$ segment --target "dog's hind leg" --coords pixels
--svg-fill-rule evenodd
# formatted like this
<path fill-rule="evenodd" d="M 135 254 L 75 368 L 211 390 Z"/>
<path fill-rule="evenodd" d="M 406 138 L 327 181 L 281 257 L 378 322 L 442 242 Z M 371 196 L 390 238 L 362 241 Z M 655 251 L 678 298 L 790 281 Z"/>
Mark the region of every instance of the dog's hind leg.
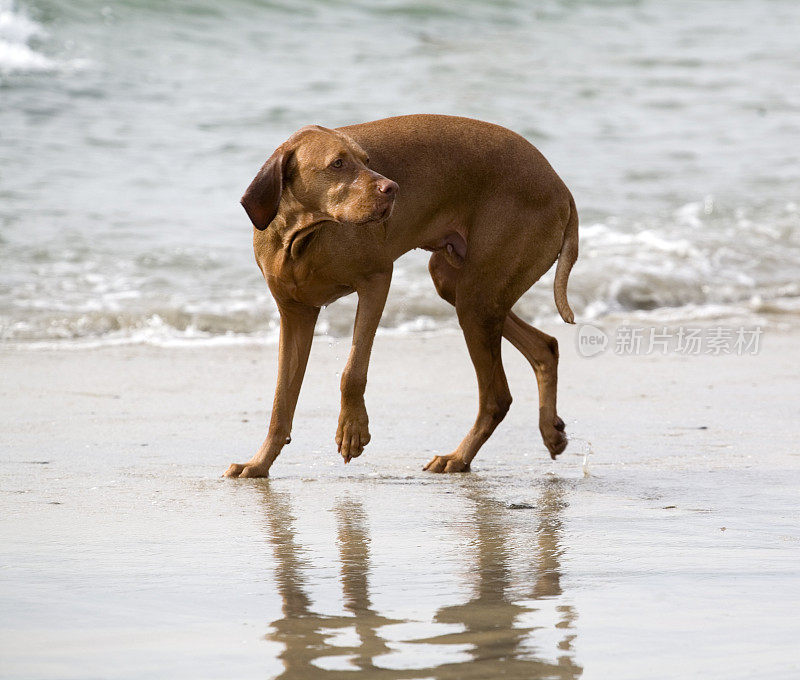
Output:
<path fill-rule="evenodd" d="M 564 424 L 556 410 L 558 351 L 558 344 L 556 339 L 529 325 L 512 312 L 509 312 L 503 324 L 503 335 L 529 361 L 536 375 L 540 400 L 539 427 L 543 440 L 553 458 L 560 454 L 567 446 L 567 438 L 564 432 Z M 443 252 L 439 251 L 432 255 L 429 262 L 429 270 L 438 294 L 445 300 L 455 306 L 460 269 L 452 266 Z"/>
<path fill-rule="evenodd" d="M 539 427 L 543 440 L 553 459 L 566 448 L 567 438 L 564 432 L 565 426 L 556 409 L 557 389 L 557 371 L 559 355 L 557 340 L 526 323 L 511 311 L 506 318 L 503 329 L 503 336 L 524 355 L 533 368 L 537 379 L 540 405 L 539 414 Z"/>
<path fill-rule="evenodd" d="M 435 253 L 428 265 L 438 292 L 442 297 L 455 306 L 477 377 L 479 390 L 479 409 L 477 417 L 471 429 L 453 453 L 443 456 L 435 456 L 423 469 L 434 472 L 461 472 L 469 470 L 471 462 L 479 450 L 506 415 L 512 401 L 501 359 L 501 339 L 506 310 L 492 307 L 488 300 L 480 300 L 475 294 L 468 294 L 464 289 L 464 281 L 459 278 L 459 270 L 448 263 L 440 253 Z"/>

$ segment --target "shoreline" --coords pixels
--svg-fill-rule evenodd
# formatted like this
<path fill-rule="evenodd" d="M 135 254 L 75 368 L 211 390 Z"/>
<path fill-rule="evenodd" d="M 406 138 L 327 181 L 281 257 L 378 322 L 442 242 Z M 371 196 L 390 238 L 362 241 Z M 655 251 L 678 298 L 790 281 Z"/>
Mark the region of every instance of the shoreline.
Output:
<path fill-rule="evenodd" d="M 0 391 L 8 432 L 14 432 L 13 423 L 57 400 L 57 394 L 75 396 L 74 407 L 81 408 L 81 395 L 105 396 L 125 402 L 129 395 L 134 404 L 174 394 L 178 383 L 191 399 L 220 400 L 220 404 L 246 415 L 245 423 L 267 422 L 273 394 L 277 367 L 276 343 L 244 340 L 232 344 L 206 345 L 202 341 L 163 346 L 138 343 L 84 347 L 70 344 L 59 348 L 0 345 L 0 366 L 6 379 Z M 718 355 L 705 345 L 694 348 L 695 354 L 676 352 L 677 332 L 671 332 L 666 355 L 658 344 L 649 353 L 645 333 L 637 355 L 632 346 L 615 346 L 613 331 L 628 325 L 563 324 L 539 327 L 559 340 L 559 410 L 574 438 L 589 439 L 592 433 L 593 410 L 609 408 L 603 403 L 607 398 L 628 401 L 646 395 L 662 404 L 669 402 L 672 416 L 687 410 L 686 422 L 697 420 L 688 407 L 696 400 L 701 384 L 708 391 L 762 377 L 788 383 L 799 376 L 800 354 L 800 326 L 787 324 L 782 328 L 764 327 L 756 344 L 736 350 L 734 325 L 726 348 Z M 447 400 L 436 400 L 436 395 L 454 397 L 455 405 L 429 417 L 460 418 L 467 429 L 476 409 L 477 385 L 463 338 L 456 329 L 407 334 L 378 333 L 371 362 L 366 397 L 373 427 L 381 425 L 379 414 L 407 408 L 406 399 L 423 402 L 430 393 L 430 408 Z M 324 414 L 334 431 L 339 405 L 338 380 L 350 349 L 350 337 L 315 336 L 295 419 L 295 438 L 306 414 L 315 421 Z M 514 400 L 509 415 L 489 441 L 489 446 L 511 422 L 515 428 L 531 427 L 532 448 L 540 447 L 535 417 L 539 410 L 535 376 L 526 361 L 507 341 L 503 341 L 503 360 Z M 588 346 L 580 347 L 582 329 L 606 328 L 605 348 L 596 356 Z M 257 446 L 263 433 L 250 425 L 246 439 Z M 707 333 L 724 324 L 692 324 Z M 612 394 L 608 398 L 602 385 L 611 378 Z M 629 327 L 656 332 L 661 325 Z M 679 374 L 689 381 L 683 388 L 676 378 Z M 375 436 L 365 454 L 377 448 Z M 142 419 L 148 410 L 130 413 Z M 223 377 L 223 367 L 230 367 L 231 375 Z M 398 394 L 405 399 L 393 405 L 392 401 Z M 199 366 L 206 367 L 207 375 L 197 372 Z M 654 381 L 662 389 L 650 391 Z M 192 410 L 187 407 L 185 417 L 192 418 Z M 704 408 L 717 407 L 712 399 Z M 767 402 L 780 398 L 773 393 Z"/>
<path fill-rule="evenodd" d="M 225 333 L 209 334 L 199 331 L 171 331 L 162 335 L 140 331 L 129 335 L 110 333 L 104 335 L 69 338 L 21 340 L 6 339 L 0 342 L 0 352 L 7 351 L 74 351 L 137 346 L 170 349 L 206 349 L 247 346 L 262 347 L 276 346 L 279 340 L 279 326 L 267 333 Z M 654 315 L 646 311 L 606 314 L 599 318 L 578 319 L 572 328 L 579 329 L 584 325 L 608 329 L 630 326 L 645 329 L 691 327 L 708 328 L 712 327 L 747 328 L 760 327 L 766 332 L 789 332 L 800 329 L 800 316 L 793 310 L 754 312 L 749 310 L 724 307 L 713 307 L 696 316 L 687 315 L 685 307 Z M 454 312 L 445 323 L 425 316 L 412 323 L 405 323 L 397 327 L 378 327 L 376 337 L 394 339 L 429 339 L 441 336 L 462 336 Z M 344 333 L 331 334 L 324 319 L 316 325 L 314 342 L 340 343 L 351 339 L 354 310 L 341 310 L 352 318 Z M 549 334 L 564 337 L 569 335 L 569 327 L 555 314 L 547 320 L 533 320 L 532 325 Z"/>

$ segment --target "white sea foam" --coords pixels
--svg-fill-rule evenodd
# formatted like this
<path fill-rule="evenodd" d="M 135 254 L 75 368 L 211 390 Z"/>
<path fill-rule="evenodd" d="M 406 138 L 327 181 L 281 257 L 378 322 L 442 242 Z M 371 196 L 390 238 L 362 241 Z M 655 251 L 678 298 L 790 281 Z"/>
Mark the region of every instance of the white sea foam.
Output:
<path fill-rule="evenodd" d="M 59 349 L 80 350 L 135 345 L 144 345 L 168 348 L 213 347 L 230 346 L 266 346 L 278 344 L 278 332 L 237 333 L 231 332 L 214 334 L 191 328 L 179 330 L 165 323 L 158 316 L 154 316 L 145 326 L 134 329 L 129 328 L 107 333 L 99 336 L 73 337 L 56 340 L 40 340 L 6 343 L 7 347 L 22 351 L 30 351 Z"/>
<path fill-rule="evenodd" d="M 24 7 L 20 6 L 12 0 L 0 0 L 0 76 L 43 73 L 71 73 L 83 71 L 91 65 L 90 59 L 82 58 L 63 58 L 51 55 L 43 49 L 47 43 L 49 34 L 41 24 L 31 19 Z"/>
<path fill-rule="evenodd" d="M 33 255 L 24 247 L 7 252 L 14 265 L 5 282 L 10 295 L 0 299 L 0 338 L 9 343 L 48 347 L 53 343 L 69 343 L 78 346 L 133 343 L 161 345 L 220 344 L 275 341 L 279 324 L 277 309 L 255 268 L 217 251 L 212 257 L 202 250 L 181 249 L 180 258 L 161 255 L 157 266 L 151 266 L 151 255 L 129 259 L 118 253 L 99 257 L 75 243 L 69 249 L 38 247 Z M 773 248 L 776 235 L 739 215 L 711 222 L 701 203 L 676 213 L 698 215 L 701 224 L 676 225 L 674 214 L 668 223 L 620 226 L 618 219 L 591 223 L 581 229 L 581 256 L 571 278 L 568 294 L 580 321 L 594 321 L 609 316 L 644 323 L 675 323 L 737 317 L 761 323 L 766 315 L 796 315 L 800 305 L 800 286 L 793 277 L 793 263 L 797 258 L 797 215 L 786 221 L 774 220 L 781 248 Z M 454 310 L 437 296 L 425 269 L 426 254 L 416 253 L 397 262 L 391 294 L 382 318 L 380 334 L 440 332 L 459 329 Z M 516 312 L 533 323 L 559 322 L 552 300 L 552 270 L 517 303 Z M 317 334 L 339 337 L 350 336 L 356 308 L 355 296 L 348 296 L 322 312 Z M 751 253 L 767 253 L 771 247 L 775 253 L 763 263 Z"/>
<path fill-rule="evenodd" d="M 17 7 L 13 0 L 0 0 L 0 74 L 6 74 L 22 72 L 38 72 L 52 70 L 56 65 L 54 61 L 30 46 L 31 41 L 45 37 L 45 33 L 41 25 L 30 19 L 22 9 Z"/>

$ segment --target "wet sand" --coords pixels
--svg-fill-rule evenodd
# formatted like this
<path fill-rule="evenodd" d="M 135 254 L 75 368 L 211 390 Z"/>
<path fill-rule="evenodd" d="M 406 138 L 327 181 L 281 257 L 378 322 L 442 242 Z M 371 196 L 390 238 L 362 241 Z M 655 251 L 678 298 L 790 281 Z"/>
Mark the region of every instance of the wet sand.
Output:
<path fill-rule="evenodd" d="M 246 460 L 261 440 L 274 383 L 274 347 L 160 348 L 141 346 L 59 351 L 0 350 L 0 676 L 4 678 L 543 678 L 792 678 L 800 675 L 800 446 L 796 443 L 800 418 L 800 332 L 766 330 L 759 356 L 577 356 L 573 328 L 553 328 L 562 343 L 560 410 L 573 441 L 556 463 L 550 461 L 537 433 L 537 393 L 531 368 L 506 344 L 503 351 L 515 404 L 467 475 L 437 476 L 420 471 L 433 453 L 450 451 L 472 421 L 476 400 L 473 372 L 459 335 L 377 338 L 367 395 L 373 439 L 363 457 L 344 467 L 334 448 L 339 376 L 348 343 L 317 339 L 295 421 L 293 441 L 276 462 L 271 480 L 220 479 L 229 462 Z"/>

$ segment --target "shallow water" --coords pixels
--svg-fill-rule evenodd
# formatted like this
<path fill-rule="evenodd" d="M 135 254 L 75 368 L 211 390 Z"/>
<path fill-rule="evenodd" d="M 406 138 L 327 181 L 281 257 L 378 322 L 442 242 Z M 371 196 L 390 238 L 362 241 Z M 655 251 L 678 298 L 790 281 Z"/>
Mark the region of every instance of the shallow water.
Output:
<path fill-rule="evenodd" d="M 582 254 L 569 285 L 573 306 L 582 320 L 631 311 L 699 317 L 733 312 L 798 314 L 800 251 L 800 172 L 795 151 L 800 134 L 800 91 L 795 85 L 800 62 L 796 36 L 800 5 L 792 0 L 741 0 L 733 10 L 724 2 L 590 1 L 504 2 L 318 1 L 298 6 L 279 2 L 134 2 L 0 0 L 0 339 L 25 341 L 93 338 L 112 341 L 275 333 L 275 308 L 252 260 L 251 229 L 237 200 L 264 159 L 293 129 L 310 122 L 337 125 L 403 113 L 434 112 L 474 116 L 507 125 L 538 145 L 574 192 L 582 218 Z M 407 331 L 456 325 L 451 311 L 434 293 L 420 252 L 399 261 L 383 327 Z M 520 312 L 528 319 L 552 318 L 554 311 L 549 277 L 520 301 Z M 346 299 L 324 314 L 320 327 L 340 336 L 347 331 L 355 303 Z"/>
<path fill-rule="evenodd" d="M 577 461 L 562 464 L 557 475 L 543 462 L 528 462 L 516 475 L 503 474 L 501 465 L 484 464 L 480 475 L 434 479 L 408 468 L 393 473 L 360 470 L 349 479 L 316 466 L 311 477 L 288 474 L 285 465 L 275 480 L 247 484 L 161 477 L 163 470 L 132 469 L 120 479 L 93 480 L 91 487 L 69 478 L 62 466 L 29 464 L 27 473 L 8 491 L 24 494 L 12 518 L 4 520 L 3 678 L 196 677 L 545 678 L 792 677 L 799 669 L 796 654 L 797 559 L 800 549 L 795 521 L 784 515 L 799 487 L 776 472 L 658 470 L 658 480 L 643 466 L 604 469 L 584 480 Z"/>

